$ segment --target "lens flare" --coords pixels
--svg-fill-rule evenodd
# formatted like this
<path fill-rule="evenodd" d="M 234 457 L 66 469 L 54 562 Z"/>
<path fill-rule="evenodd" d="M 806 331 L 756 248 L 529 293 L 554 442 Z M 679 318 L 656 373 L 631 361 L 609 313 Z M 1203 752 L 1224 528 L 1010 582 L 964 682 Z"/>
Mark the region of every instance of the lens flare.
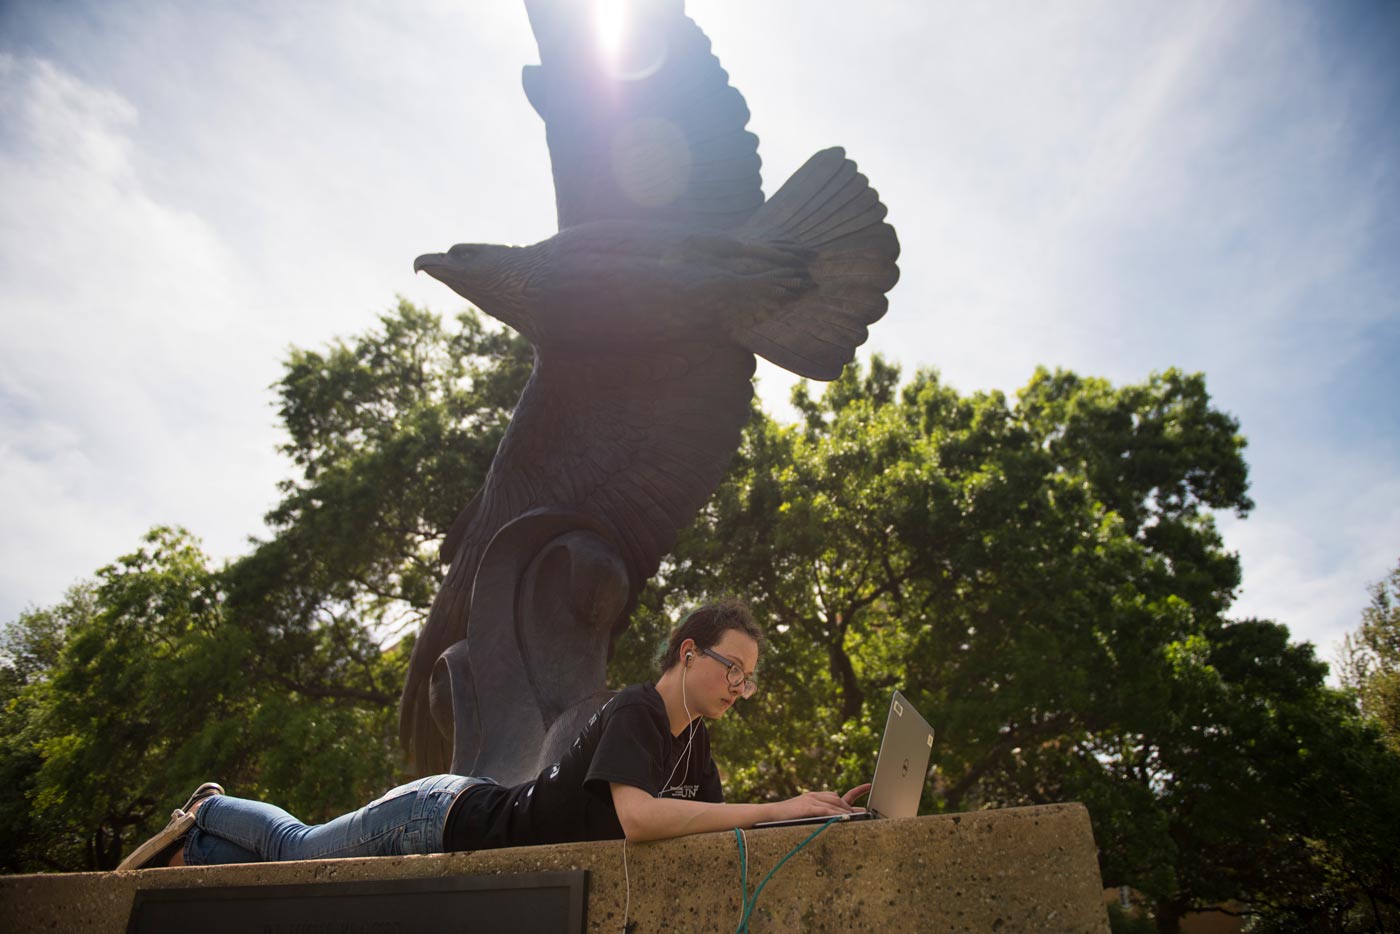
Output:
<path fill-rule="evenodd" d="M 598 44 L 606 62 L 619 62 L 623 52 L 627 36 L 629 16 L 631 4 L 628 0 L 594 0 L 594 23 Z"/>
<path fill-rule="evenodd" d="M 628 81 L 638 81 L 656 74 L 665 64 L 667 57 L 667 36 L 643 22 L 648 17 L 655 18 L 657 10 L 654 4 L 649 5 L 643 0 L 593 0 L 592 6 L 595 37 L 602 69 L 612 78 Z"/>

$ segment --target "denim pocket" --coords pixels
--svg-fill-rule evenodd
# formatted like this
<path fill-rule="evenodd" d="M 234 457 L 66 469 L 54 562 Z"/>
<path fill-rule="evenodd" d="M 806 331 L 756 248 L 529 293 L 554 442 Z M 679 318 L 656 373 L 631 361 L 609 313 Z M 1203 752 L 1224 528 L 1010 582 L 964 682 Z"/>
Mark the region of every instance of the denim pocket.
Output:
<path fill-rule="evenodd" d="M 368 848 L 371 855 L 391 855 L 397 850 L 396 841 L 417 818 L 419 791 L 416 784 L 409 784 L 393 790 L 370 804 L 357 815 L 354 837 L 357 843 Z"/>
<path fill-rule="evenodd" d="M 417 780 L 391 789 L 367 805 L 366 810 L 390 801 L 395 798 L 410 795 L 416 795 L 423 780 Z"/>
<path fill-rule="evenodd" d="M 458 776 L 442 775 L 428 777 L 393 789 L 364 808 L 357 817 L 355 836 L 360 845 L 374 855 L 403 855 L 441 852 L 442 847 L 442 831 L 453 802 L 460 791 L 478 780 Z"/>

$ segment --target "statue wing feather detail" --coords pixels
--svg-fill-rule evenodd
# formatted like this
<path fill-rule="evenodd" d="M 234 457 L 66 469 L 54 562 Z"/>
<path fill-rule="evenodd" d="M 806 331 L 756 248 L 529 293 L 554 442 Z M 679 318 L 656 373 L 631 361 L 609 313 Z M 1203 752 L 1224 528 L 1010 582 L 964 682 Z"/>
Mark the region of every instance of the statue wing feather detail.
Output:
<path fill-rule="evenodd" d="M 632 220 L 683 223 L 725 229 L 739 227 L 763 202 L 757 137 L 745 129 L 750 115 L 745 101 L 711 51 L 710 42 L 677 0 L 634 0 L 632 28 L 618 35 L 613 45 L 603 41 L 594 3 L 571 0 L 527 0 L 527 8 L 540 52 L 541 64 L 526 67 L 523 80 L 528 100 L 544 120 L 552 164 L 560 229 L 591 221 Z"/>

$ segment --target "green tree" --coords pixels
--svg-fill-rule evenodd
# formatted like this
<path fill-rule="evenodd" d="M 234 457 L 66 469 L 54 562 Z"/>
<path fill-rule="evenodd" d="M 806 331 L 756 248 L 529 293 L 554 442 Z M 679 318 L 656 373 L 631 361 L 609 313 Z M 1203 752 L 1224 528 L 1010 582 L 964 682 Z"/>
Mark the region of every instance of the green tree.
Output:
<path fill-rule="evenodd" d="M 1391 748 L 1400 753 L 1400 562 L 1389 575 L 1369 588 L 1371 602 L 1363 611 L 1361 627 L 1344 637 L 1339 668 L 1340 682 L 1355 693 L 1362 714 L 1376 722 L 1384 733 Z"/>
<path fill-rule="evenodd" d="M 276 801 L 307 820 L 321 820 L 373 797 L 400 776 L 395 710 L 411 639 L 405 639 L 431 601 L 441 571 L 433 547 L 481 482 L 530 367 L 529 344 L 485 327 L 472 311 L 447 328 L 438 317 L 402 301 L 368 332 L 319 352 L 293 350 L 276 390 L 288 440 L 282 449 L 300 469 L 268 520 L 273 534 L 226 568 L 213 568 L 188 532 L 155 528 L 138 551 L 99 571 L 94 585 L 77 589 L 59 607 L 27 613 L 6 628 L 0 684 L 4 705 L 0 769 L 9 780 L 0 796 L 0 825 L 6 828 L 5 870 L 110 868 L 132 844 L 164 823 L 170 806 L 201 780 L 215 778 L 244 794 Z"/>
<path fill-rule="evenodd" d="M 281 449 L 300 470 L 300 476 L 282 483 L 283 500 L 266 518 L 274 534 L 228 570 L 229 612 L 253 635 L 272 664 L 260 673 L 286 688 L 311 696 L 339 696 L 377 705 L 396 703 L 403 678 L 396 672 L 386 679 L 369 677 L 382 644 L 419 629 L 442 576 L 436 548 L 457 515 L 481 485 L 530 369 L 532 350 L 523 339 L 486 327 L 474 311 L 459 315 L 456 329 L 447 329 L 439 317 L 402 300 L 375 328 L 349 342 L 338 341 L 322 352 L 293 349 L 276 389 L 288 439 Z"/>
<path fill-rule="evenodd" d="M 726 591 L 747 596 L 765 621 L 773 643 L 764 660 L 762 699 L 716 731 L 737 794 L 780 794 L 867 778 L 888 688 L 899 684 L 933 715 L 938 734 L 935 807 L 948 810 L 1082 798 L 1091 807 L 1107 884 L 1132 884 L 1153 902 L 1159 930 L 1173 931 L 1182 915 L 1235 897 L 1266 906 L 1275 920 L 1317 914 L 1341 918 L 1352 904 L 1323 864 L 1369 852 L 1380 867 L 1393 855 L 1374 834 L 1352 847 L 1326 821 L 1346 825 L 1365 811 L 1347 803 L 1324 821 L 1308 803 L 1329 786 L 1356 789 L 1387 767 L 1326 689 L 1310 647 L 1289 645 L 1285 629 L 1269 623 L 1225 619 L 1240 573 L 1214 526 L 1214 510 L 1249 511 L 1242 439 L 1235 421 L 1212 407 L 1202 378 L 1171 371 L 1123 388 L 1061 372 L 1039 371 L 1011 406 L 998 392 L 961 396 L 925 371 L 901 388 L 896 371 L 876 357 L 868 370 L 852 367 L 815 399 L 801 386 L 793 398 L 803 422 L 786 427 L 756 413 L 729 476 L 667 566 L 655 600 L 672 607 Z M 1347 746 L 1371 756 L 1369 773 L 1349 765 Z M 1362 803 L 1382 801 L 1373 783 Z"/>
<path fill-rule="evenodd" d="M 1267 621 L 1243 619 L 1168 645 L 1164 702 L 1144 711 L 1148 716 L 1079 737 L 1050 756 L 1034 756 L 1009 784 L 1029 800 L 1079 799 L 1094 812 L 1105 880 L 1131 884 L 1149 897 L 1160 931 L 1173 931 L 1186 912 L 1219 910 L 1228 901 L 1245 902 L 1258 930 L 1343 929 L 1347 915 L 1393 898 L 1399 829 L 1394 808 L 1400 788 L 1400 762 L 1379 744 L 1375 733 L 1353 715 L 1344 696 L 1324 685 L 1325 668 L 1308 644 L 1291 644 L 1286 627 Z"/>
<path fill-rule="evenodd" d="M 247 632 L 228 623 L 221 576 L 186 531 L 157 527 L 146 536 L 140 549 L 99 570 L 94 585 L 77 589 L 58 608 L 28 613 L 7 630 L 9 643 L 23 650 L 7 652 L 4 767 L 10 782 L 0 804 L 0 821 L 16 830 L 4 855 L 6 869 L 111 869 L 136 842 L 165 822 L 171 806 L 200 781 L 215 776 L 254 796 L 268 795 L 314 817 L 325 817 L 371 787 L 382 788 L 393 772 L 373 750 L 372 736 L 387 731 L 388 711 L 303 696 L 249 675 L 262 665 Z M 394 668 L 392 655 L 381 667 Z"/>
<path fill-rule="evenodd" d="M 289 754 L 278 757 L 262 792 L 313 817 L 324 817 L 366 801 L 403 772 L 395 716 L 414 632 L 422 625 L 442 575 L 437 547 L 458 514 L 482 483 L 530 370 L 533 351 L 524 339 L 487 326 L 469 309 L 449 328 L 438 316 L 402 300 L 369 331 L 320 351 L 293 350 L 275 390 L 288 439 L 281 449 L 301 471 L 282 484 L 283 500 L 266 518 L 274 533 L 224 574 L 228 623 L 252 641 L 250 675 L 268 684 L 279 704 L 300 703 L 355 713 L 362 721 L 339 741 L 363 764 L 342 771 L 356 780 L 337 779 Z"/>
<path fill-rule="evenodd" d="M 1250 507 L 1241 483 L 1216 482 L 1179 449 L 1191 444 L 1236 452 L 1226 466 L 1242 478 L 1237 429 L 1228 419 L 1212 417 L 1198 379 L 1171 373 L 1142 386 L 1111 392 L 1101 383 L 1041 373 L 1016 409 L 999 392 L 962 397 L 925 372 L 900 391 L 897 371 L 876 357 L 867 372 L 852 366 L 815 401 L 800 387 L 794 398 L 804 423 L 785 427 L 756 414 L 729 477 L 680 547 L 665 579 L 676 603 L 720 590 L 742 592 L 769 621 L 774 646 L 765 661 L 775 705 L 813 717 L 812 735 L 850 767 L 847 780 L 864 774 L 874 741 L 870 728 L 892 683 L 909 685 L 940 715 L 942 803 L 951 810 L 978 803 L 981 776 L 1009 766 L 1015 753 L 1061 735 L 1084 711 L 1125 702 L 1104 678 L 1105 667 L 1144 660 L 1142 629 L 1174 637 L 1190 624 L 1192 604 L 1177 593 L 1168 558 L 1154 553 L 1158 528 L 1170 520 L 1186 528 L 1171 540 L 1176 556 L 1195 555 L 1191 586 L 1208 597 L 1204 613 L 1219 605 L 1237 580 L 1237 568 L 1221 551 L 1208 509 Z M 1139 504 L 1106 471 L 1085 469 L 1089 413 L 1128 410 L 1114 460 L 1128 460 L 1145 450 L 1155 459 L 1193 465 L 1199 476 L 1159 503 Z M 830 773 L 832 762 L 787 757 L 776 734 L 769 769 L 787 771 L 784 783 L 754 774 L 753 787 L 784 793 Z M 1164 432 L 1166 416 L 1132 419 L 1132 411 L 1169 413 L 1195 429 Z M 1135 504 L 1131 523 L 1103 504 L 1110 498 Z M 1167 484 L 1139 482 L 1141 499 L 1156 495 Z M 1060 424 L 1050 414 L 1054 406 L 1075 416 Z M 1207 584 L 1195 579 L 1196 565 L 1211 569 Z M 1087 386 L 1083 400 L 1070 390 Z"/>
<path fill-rule="evenodd" d="M 38 793 L 37 780 L 42 763 L 41 742 L 43 735 L 43 687 L 59 664 L 69 631 L 86 624 L 96 612 L 94 589 L 89 583 L 72 587 L 61 603 L 46 609 L 31 609 L 0 631 L 0 872 L 57 870 L 82 866 L 85 846 L 83 835 L 72 833 L 62 820 L 50 814 L 36 815 L 30 805 Z"/>
<path fill-rule="evenodd" d="M 11 760 L 20 773 L 14 776 L 38 825 L 55 837 L 42 849 L 6 855 L 20 863 L 38 861 L 73 868 L 111 868 L 130 844 L 133 830 L 151 823 L 160 803 L 178 794 L 170 785 L 186 764 L 182 757 L 197 754 L 207 714 L 219 710 L 238 663 L 240 647 L 215 638 L 219 611 L 218 591 L 204 556 L 187 534 L 175 529 L 155 529 L 146 537 L 143 548 L 100 570 L 95 586 L 74 591 L 65 603 L 49 611 L 29 613 L 10 631 L 11 639 L 41 650 L 9 656 L 8 676 L 23 682 L 7 707 L 9 715 L 23 718 L 6 737 L 29 757 Z"/>

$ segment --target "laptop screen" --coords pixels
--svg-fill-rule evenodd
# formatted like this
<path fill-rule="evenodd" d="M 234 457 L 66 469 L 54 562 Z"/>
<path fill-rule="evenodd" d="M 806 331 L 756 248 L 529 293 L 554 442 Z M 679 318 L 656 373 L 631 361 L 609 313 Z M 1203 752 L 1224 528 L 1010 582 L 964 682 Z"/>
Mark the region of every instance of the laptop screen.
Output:
<path fill-rule="evenodd" d="M 933 746 L 934 731 L 924 718 L 897 689 L 893 694 L 882 739 L 866 811 L 837 817 L 811 817 L 756 823 L 755 828 L 780 827 L 863 819 L 913 817 L 917 815 Z"/>
<path fill-rule="evenodd" d="M 892 696 L 867 808 L 879 818 L 917 817 L 932 750 L 934 731 L 924 718 L 897 689 Z"/>

